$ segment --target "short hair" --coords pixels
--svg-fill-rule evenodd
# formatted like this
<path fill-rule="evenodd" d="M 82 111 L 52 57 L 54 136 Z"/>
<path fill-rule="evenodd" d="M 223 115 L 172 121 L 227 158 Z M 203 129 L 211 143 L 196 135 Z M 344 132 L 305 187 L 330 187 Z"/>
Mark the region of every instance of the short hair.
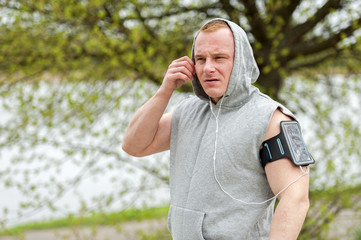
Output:
<path fill-rule="evenodd" d="M 229 28 L 228 24 L 225 21 L 221 20 L 212 20 L 204 25 L 200 30 L 200 31 L 205 32 L 212 32 L 217 30 L 221 28 Z"/>

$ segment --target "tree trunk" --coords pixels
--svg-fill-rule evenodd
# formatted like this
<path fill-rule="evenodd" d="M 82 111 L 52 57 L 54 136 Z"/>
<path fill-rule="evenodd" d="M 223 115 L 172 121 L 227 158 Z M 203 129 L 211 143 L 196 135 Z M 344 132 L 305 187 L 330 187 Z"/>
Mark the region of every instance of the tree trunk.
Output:
<path fill-rule="evenodd" d="M 261 73 L 256 83 L 260 86 L 261 90 L 266 94 L 277 100 L 279 100 L 278 98 L 279 92 L 282 86 L 283 79 L 279 71 L 279 69 L 274 69 L 267 73 Z"/>

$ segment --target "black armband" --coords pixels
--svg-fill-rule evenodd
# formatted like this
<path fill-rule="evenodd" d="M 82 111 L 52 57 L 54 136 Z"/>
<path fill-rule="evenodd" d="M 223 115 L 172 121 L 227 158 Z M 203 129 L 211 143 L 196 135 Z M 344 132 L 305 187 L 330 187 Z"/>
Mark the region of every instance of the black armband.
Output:
<path fill-rule="evenodd" d="M 268 162 L 272 162 L 284 158 L 289 158 L 297 166 L 306 166 L 315 163 L 315 161 L 310 154 L 307 149 L 302 136 L 300 127 L 297 121 L 281 121 L 281 131 L 278 135 L 267 140 L 262 143 L 262 147 L 260 151 L 260 156 L 263 169 Z"/>

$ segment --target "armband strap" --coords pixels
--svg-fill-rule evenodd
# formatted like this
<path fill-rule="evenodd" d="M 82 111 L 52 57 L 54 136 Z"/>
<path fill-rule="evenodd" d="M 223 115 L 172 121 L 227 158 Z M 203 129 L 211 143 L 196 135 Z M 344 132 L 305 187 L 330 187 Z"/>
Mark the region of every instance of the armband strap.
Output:
<path fill-rule="evenodd" d="M 260 151 L 260 156 L 263 169 L 267 163 L 275 161 L 284 158 L 288 158 L 297 166 L 306 166 L 315 162 L 311 155 L 309 153 L 304 143 L 300 128 L 300 127 L 297 121 L 281 121 L 281 131 L 278 135 L 267 140 L 262 143 L 262 147 Z"/>

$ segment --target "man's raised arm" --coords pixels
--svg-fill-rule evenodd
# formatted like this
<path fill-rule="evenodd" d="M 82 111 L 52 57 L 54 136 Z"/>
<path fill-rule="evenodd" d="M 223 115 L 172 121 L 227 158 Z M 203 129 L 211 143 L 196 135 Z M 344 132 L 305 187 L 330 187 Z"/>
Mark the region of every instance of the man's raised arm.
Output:
<path fill-rule="evenodd" d="M 140 108 L 137 111 L 133 117 L 125 133 L 122 145 L 123 150 L 129 154 L 137 157 L 144 156 L 170 149 L 171 122 L 172 120 L 172 113 L 163 114 L 175 89 L 181 86 L 184 82 L 193 80 L 193 74 L 195 73 L 193 61 L 190 58 L 186 56 L 173 61 L 169 66 L 164 78 L 161 86 L 151 99 L 150 99 Z"/>

